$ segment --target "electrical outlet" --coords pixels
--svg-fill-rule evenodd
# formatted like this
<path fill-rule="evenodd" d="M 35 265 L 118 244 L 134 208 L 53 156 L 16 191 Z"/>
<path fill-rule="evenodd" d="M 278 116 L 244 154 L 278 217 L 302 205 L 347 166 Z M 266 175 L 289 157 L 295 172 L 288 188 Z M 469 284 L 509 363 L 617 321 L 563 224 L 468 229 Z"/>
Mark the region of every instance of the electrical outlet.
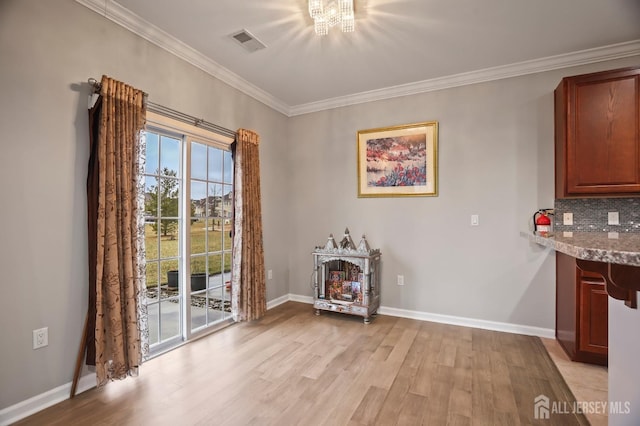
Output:
<path fill-rule="evenodd" d="M 573 225 L 573 213 L 571 212 L 567 212 L 563 213 L 563 225 Z"/>
<path fill-rule="evenodd" d="M 404 285 L 404 276 L 402 275 L 398 275 L 397 278 L 397 285 L 402 286 Z"/>
<path fill-rule="evenodd" d="M 33 330 L 33 349 L 37 349 L 48 345 L 48 327 L 44 327 L 39 329 Z"/>
<path fill-rule="evenodd" d="M 473 214 L 475 215 L 471 215 L 471 226 L 479 226 L 479 215 Z"/>
<path fill-rule="evenodd" d="M 608 212 L 608 225 L 619 225 L 619 212 Z"/>

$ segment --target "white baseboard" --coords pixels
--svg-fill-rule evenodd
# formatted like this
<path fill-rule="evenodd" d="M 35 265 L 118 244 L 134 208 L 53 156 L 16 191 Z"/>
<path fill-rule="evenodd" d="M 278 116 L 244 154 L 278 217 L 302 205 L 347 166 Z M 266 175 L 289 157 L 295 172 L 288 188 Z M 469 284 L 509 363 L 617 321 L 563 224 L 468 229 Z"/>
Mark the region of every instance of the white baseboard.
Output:
<path fill-rule="evenodd" d="M 278 298 L 268 301 L 266 305 L 267 305 L 267 310 L 269 310 L 275 307 L 287 302 L 287 301 L 291 300 L 289 296 L 290 295 L 285 295 Z"/>
<path fill-rule="evenodd" d="M 483 320 L 395 308 L 380 306 L 378 314 L 413 319 L 497 331 L 551 338 L 555 338 L 555 330 L 515 324 Z M 55 404 L 68 399 L 71 387 L 71 382 L 6 408 L 0 411 L 0 426 L 8 425 Z M 304 303 L 313 304 L 313 297 L 293 294 L 287 294 L 267 302 L 267 309 L 272 309 L 288 301 L 292 301 Z M 78 394 L 95 387 L 96 383 L 95 374 L 89 374 L 80 378 L 77 389 Z"/>
<path fill-rule="evenodd" d="M 70 382 L 23 401 L 8 407 L 0 410 L 0 425 L 4 426 L 11 424 L 42 410 L 65 400 L 69 399 L 72 383 Z M 76 390 L 76 395 L 86 391 L 96 386 L 96 376 L 94 372 L 81 377 L 78 382 Z"/>
<path fill-rule="evenodd" d="M 379 314 L 406 318 L 447 324 L 496 331 L 550 338 L 555 338 L 555 330 L 551 329 L 507 323 L 491 321 L 462 317 L 415 311 L 401 309 L 381 306 L 378 311 Z"/>
<path fill-rule="evenodd" d="M 288 300 L 298 302 L 310 304 L 314 304 L 314 298 L 311 296 L 305 296 L 301 295 L 289 294 L 288 296 Z"/>
<path fill-rule="evenodd" d="M 378 311 L 378 314 L 413 319 L 475 328 L 535 336 L 547 338 L 555 338 L 555 330 L 550 329 L 523 325 L 491 321 L 462 317 L 401 309 L 381 306 Z M 305 303 L 313 304 L 313 297 L 293 294 L 288 294 L 288 300 Z"/>

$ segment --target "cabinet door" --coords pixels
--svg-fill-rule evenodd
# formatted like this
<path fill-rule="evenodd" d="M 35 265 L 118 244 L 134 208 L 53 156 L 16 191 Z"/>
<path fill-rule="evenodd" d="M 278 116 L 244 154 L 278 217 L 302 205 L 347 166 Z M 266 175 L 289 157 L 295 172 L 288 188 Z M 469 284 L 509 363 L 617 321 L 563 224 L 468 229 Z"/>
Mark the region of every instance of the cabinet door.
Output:
<path fill-rule="evenodd" d="M 583 75 L 565 79 L 558 89 L 566 92 L 560 95 L 556 92 L 556 101 L 565 105 L 556 105 L 556 114 L 562 114 L 561 120 L 556 115 L 556 126 L 564 124 L 564 129 L 556 129 L 556 135 L 566 140 L 555 143 L 564 143 L 563 164 L 557 166 L 564 167 L 564 194 L 556 195 L 569 196 L 631 194 L 640 194 L 640 69 L 636 68 Z"/>
<path fill-rule="evenodd" d="M 579 325 L 580 329 L 579 334 L 579 350 L 586 352 L 607 355 L 608 351 L 608 295 L 606 291 L 605 284 L 601 282 L 584 279 L 580 281 L 580 312 Z"/>

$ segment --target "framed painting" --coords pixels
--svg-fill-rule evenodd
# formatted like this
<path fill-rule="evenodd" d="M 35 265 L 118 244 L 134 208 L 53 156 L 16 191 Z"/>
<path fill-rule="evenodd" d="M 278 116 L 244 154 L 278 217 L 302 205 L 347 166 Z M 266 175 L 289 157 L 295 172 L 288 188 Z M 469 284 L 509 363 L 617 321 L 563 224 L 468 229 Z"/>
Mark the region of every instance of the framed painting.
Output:
<path fill-rule="evenodd" d="M 357 139 L 358 159 L 358 197 L 392 197 L 415 196 L 437 196 L 437 185 L 438 169 L 437 165 L 438 127 L 438 121 L 426 122 L 358 131 Z"/>

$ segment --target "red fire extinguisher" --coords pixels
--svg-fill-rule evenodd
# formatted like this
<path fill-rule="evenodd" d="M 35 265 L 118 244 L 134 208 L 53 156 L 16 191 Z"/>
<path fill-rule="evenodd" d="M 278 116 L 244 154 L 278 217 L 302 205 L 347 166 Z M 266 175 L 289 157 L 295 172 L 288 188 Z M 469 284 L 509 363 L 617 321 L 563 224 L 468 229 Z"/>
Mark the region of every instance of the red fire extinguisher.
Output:
<path fill-rule="evenodd" d="M 553 209 L 541 209 L 536 212 L 533 217 L 534 227 L 534 233 L 542 236 L 546 236 L 551 232 L 552 226 L 552 222 L 549 216 L 553 214 Z"/>

